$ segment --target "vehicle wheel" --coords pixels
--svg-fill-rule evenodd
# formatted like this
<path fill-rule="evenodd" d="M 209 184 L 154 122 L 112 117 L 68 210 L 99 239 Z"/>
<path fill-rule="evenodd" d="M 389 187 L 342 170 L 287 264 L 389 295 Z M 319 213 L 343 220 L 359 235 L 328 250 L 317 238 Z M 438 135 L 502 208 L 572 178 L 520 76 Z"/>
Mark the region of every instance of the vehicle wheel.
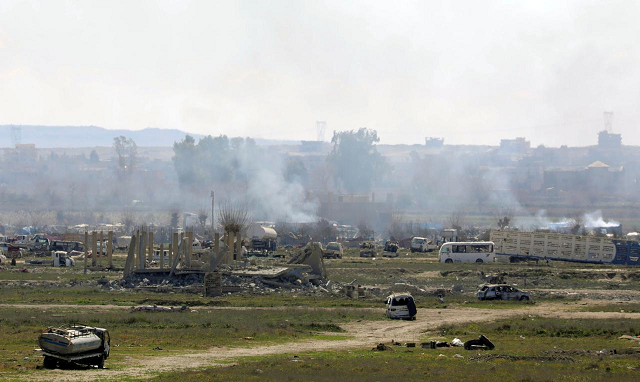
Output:
<path fill-rule="evenodd" d="M 97 358 L 97 366 L 99 369 L 103 369 L 104 367 L 105 358 L 103 354 L 102 356 L 98 357 Z"/>
<path fill-rule="evenodd" d="M 57 363 L 55 358 L 48 356 L 44 356 L 43 367 L 47 369 L 53 369 L 56 367 L 56 363 Z"/>
<path fill-rule="evenodd" d="M 483 260 L 482 259 L 478 259 L 477 258 L 476 263 L 483 263 Z"/>
<path fill-rule="evenodd" d="M 521 296 L 520 299 L 520 301 L 528 301 L 529 299 L 529 297 L 525 296 Z"/>
<path fill-rule="evenodd" d="M 447 259 L 446 258 L 445 263 L 453 263 L 453 260 L 451 259 Z"/>

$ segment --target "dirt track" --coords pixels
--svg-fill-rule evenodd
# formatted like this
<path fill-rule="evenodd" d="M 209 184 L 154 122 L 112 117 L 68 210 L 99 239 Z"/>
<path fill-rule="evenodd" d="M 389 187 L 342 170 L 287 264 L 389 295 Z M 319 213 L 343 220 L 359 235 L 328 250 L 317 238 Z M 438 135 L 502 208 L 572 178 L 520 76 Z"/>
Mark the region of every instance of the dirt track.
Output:
<path fill-rule="evenodd" d="M 312 351 L 339 350 L 358 348 L 370 348 L 381 342 L 400 341 L 418 341 L 423 333 L 445 324 L 459 324 L 468 322 L 487 321 L 501 318 L 526 315 L 530 314 L 547 317 L 568 318 L 593 318 L 597 319 L 618 318 L 640 319 L 640 313 L 592 312 L 581 312 L 571 311 L 576 305 L 552 304 L 541 304 L 522 309 L 505 309 L 495 310 L 470 308 L 432 309 L 420 309 L 417 321 L 389 321 L 391 320 L 357 322 L 341 325 L 349 338 L 344 340 L 307 340 L 274 345 L 263 345 L 254 347 L 238 348 L 215 347 L 203 352 L 193 353 L 184 353 L 169 355 L 164 354 L 132 360 L 128 367 L 118 370 L 50 370 L 30 375 L 29 380 L 64 381 L 85 381 L 98 379 L 118 380 L 123 377 L 150 378 L 161 372 L 227 364 L 242 357 L 281 354 L 292 354 Z M 113 305 L 112 309 L 122 309 Z M 379 308 L 380 314 L 384 314 L 383 310 Z M 247 309 L 245 308 L 227 308 L 231 309 Z"/>

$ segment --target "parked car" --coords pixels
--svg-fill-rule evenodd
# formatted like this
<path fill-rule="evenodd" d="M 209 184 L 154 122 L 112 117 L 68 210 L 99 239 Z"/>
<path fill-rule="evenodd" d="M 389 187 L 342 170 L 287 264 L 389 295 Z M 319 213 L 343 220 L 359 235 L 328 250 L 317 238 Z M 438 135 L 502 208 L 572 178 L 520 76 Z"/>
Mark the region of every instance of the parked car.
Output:
<path fill-rule="evenodd" d="M 343 255 L 343 249 L 341 244 L 337 242 L 329 242 L 326 247 L 326 248 L 323 252 L 324 259 L 325 258 L 337 258 L 341 259 Z"/>
<path fill-rule="evenodd" d="M 477 293 L 478 300 L 515 300 L 526 301 L 530 300 L 531 296 L 529 292 L 520 291 L 520 290 L 512 286 L 505 284 L 485 284 L 480 287 Z"/>
<path fill-rule="evenodd" d="M 412 253 L 417 252 L 430 252 L 436 250 L 438 247 L 438 245 L 433 243 L 429 240 L 425 238 L 421 237 L 414 237 L 411 241 L 410 250 Z"/>
<path fill-rule="evenodd" d="M 388 318 L 395 319 L 415 320 L 416 318 L 417 311 L 414 299 L 409 293 L 394 293 L 387 297 L 386 304 L 386 314 Z"/>

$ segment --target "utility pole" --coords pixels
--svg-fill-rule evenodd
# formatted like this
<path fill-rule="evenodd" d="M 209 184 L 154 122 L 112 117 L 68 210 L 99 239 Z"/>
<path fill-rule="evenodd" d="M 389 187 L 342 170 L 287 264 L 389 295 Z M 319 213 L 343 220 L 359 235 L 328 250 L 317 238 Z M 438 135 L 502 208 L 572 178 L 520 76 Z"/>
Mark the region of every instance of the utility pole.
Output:
<path fill-rule="evenodd" d="M 213 213 L 213 203 L 215 200 L 215 194 L 212 190 L 211 192 L 211 241 L 215 240 L 215 234 L 213 233 L 213 229 L 215 226 L 213 223 L 214 219 L 215 221 L 215 216 Z"/>

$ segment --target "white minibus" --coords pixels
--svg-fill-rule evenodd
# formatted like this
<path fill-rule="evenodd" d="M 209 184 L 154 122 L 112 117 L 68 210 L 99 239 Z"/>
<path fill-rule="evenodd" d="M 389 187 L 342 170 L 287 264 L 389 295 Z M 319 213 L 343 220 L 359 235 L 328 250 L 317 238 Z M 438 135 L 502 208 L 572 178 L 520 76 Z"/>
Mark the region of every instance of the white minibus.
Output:
<path fill-rule="evenodd" d="M 494 242 L 449 242 L 442 245 L 439 252 L 439 261 L 444 263 L 465 262 L 473 262 L 477 263 L 490 262 L 495 262 Z"/>

